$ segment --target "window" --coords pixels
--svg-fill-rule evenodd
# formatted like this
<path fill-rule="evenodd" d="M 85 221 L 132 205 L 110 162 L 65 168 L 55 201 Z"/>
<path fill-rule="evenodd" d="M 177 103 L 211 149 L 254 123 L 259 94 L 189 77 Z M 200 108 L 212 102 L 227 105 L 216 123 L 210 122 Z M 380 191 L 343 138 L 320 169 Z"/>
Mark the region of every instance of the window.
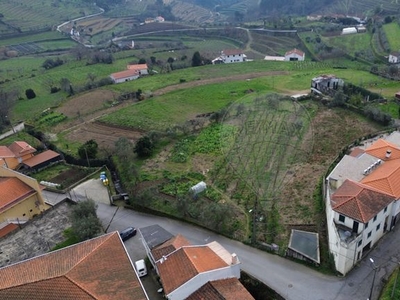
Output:
<path fill-rule="evenodd" d="M 377 219 L 377 215 L 376 215 L 373 220 L 374 223 Z"/>
<path fill-rule="evenodd" d="M 23 215 L 24 216 L 26 216 L 25 212 Z"/>
<path fill-rule="evenodd" d="M 387 207 L 385 207 L 384 212 L 385 214 L 387 211 Z"/>
<path fill-rule="evenodd" d="M 345 216 L 341 215 L 339 215 L 339 222 L 340 222 L 344 223 L 345 221 Z"/>
<path fill-rule="evenodd" d="M 368 228 L 369 223 L 368 221 L 365 225 L 365 229 Z"/>
<path fill-rule="evenodd" d="M 370 238 L 372 233 L 372 232 L 373 231 L 369 232 L 367 237 Z"/>
<path fill-rule="evenodd" d="M 358 247 L 360 247 L 362 245 L 362 241 L 361 239 L 358 243 Z"/>
<path fill-rule="evenodd" d="M 31 212 L 34 210 L 30 209 L 30 213 Z"/>
<path fill-rule="evenodd" d="M 378 224 L 376 228 L 376 230 L 377 232 L 380 228 L 380 224 Z"/>

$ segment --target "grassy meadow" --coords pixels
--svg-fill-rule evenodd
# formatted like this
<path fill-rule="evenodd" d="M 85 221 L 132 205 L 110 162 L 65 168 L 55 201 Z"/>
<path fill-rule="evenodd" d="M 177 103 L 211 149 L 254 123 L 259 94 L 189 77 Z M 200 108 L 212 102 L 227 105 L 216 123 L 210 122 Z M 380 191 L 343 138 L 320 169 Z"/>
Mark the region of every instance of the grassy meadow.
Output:
<path fill-rule="evenodd" d="M 324 37 L 322 38 L 325 43 L 330 46 L 341 49 L 350 55 L 354 57 L 356 52 L 364 51 L 370 48 L 370 44 L 371 36 L 367 31 L 366 33 L 362 33 L 343 35 L 331 37 Z"/>
<path fill-rule="evenodd" d="M 383 28 L 390 46 L 391 51 L 400 51 L 400 41 L 399 37 L 400 33 L 400 27 L 398 23 L 396 22 L 391 22 L 393 23 L 385 24 L 384 23 Z"/>

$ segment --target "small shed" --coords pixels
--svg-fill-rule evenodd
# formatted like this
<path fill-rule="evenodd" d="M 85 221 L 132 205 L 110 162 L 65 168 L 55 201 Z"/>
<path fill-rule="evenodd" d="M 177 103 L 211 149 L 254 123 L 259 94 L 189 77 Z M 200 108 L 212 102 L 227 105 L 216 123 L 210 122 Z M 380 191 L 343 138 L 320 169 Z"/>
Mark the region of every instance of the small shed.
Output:
<path fill-rule="evenodd" d="M 190 192 L 194 195 L 196 195 L 203 191 L 207 188 L 205 182 L 202 181 L 198 183 L 190 188 Z"/>
<path fill-rule="evenodd" d="M 400 91 L 396 93 L 395 96 L 396 99 L 400 100 Z"/>
<path fill-rule="evenodd" d="M 342 31 L 342 35 L 350 34 L 354 34 L 357 33 L 357 28 L 355 27 L 346 27 L 348 28 L 343 28 Z"/>
<path fill-rule="evenodd" d="M 292 229 L 288 248 L 287 252 L 287 256 L 293 257 L 302 260 L 315 264 L 320 265 L 319 241 L 319 237 L 318 233 L 309 232 L 300 230 L 296 230 Z"/>
<path fill-rule="evenodd" d="M 27 160 L 22 162 L 22 168 L 28 171 L 37 171 L 49 165 L 49 164 L 57 162 L 62 160 L 62 158 L 60 154 L 54 151 L 50 150 L 47 150 L 43 152 L 39 154 L 38 154 Z"/>

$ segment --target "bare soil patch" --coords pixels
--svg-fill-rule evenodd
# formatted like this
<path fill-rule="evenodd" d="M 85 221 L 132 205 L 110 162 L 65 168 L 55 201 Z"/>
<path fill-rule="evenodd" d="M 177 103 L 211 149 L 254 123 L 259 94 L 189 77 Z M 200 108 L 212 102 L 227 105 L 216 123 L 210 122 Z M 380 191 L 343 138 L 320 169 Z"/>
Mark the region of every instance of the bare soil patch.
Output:
<path fill-rule="evenodd" d="M 97 89 L 93 91 L 82 94 L 76 97 L 70 99 L 63 105 L 56 110 L 56 111 L 65 115 L 69 118 L 74 118 L 88 115 L 96 111 L 104 109 L 110 106 L 115 100 L 118 96 L 118 93 L 108 90 Z"/>
<path fill-rule="evenodd" d="M 93 138 L 98 144 L 100 149 L 104 149 L 107 153 L 111 154 L 111 151 L 113 151 L 115 143 L 119 138 L 124 137 L 133 143 L 135 143 L 144 133 L 131 129 L 127 129 L 108 125 L 97 122 L 88 122 L 75 127 L 66 135 L 67 140 L 70 140 L 78 142 L 83 143 Z"/>

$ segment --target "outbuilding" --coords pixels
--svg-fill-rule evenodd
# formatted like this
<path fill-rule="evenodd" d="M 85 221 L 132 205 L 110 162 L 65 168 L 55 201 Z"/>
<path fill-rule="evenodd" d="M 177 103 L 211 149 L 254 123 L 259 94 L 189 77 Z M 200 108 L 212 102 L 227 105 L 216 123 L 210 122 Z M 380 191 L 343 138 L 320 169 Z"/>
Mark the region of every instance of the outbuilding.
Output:
<path fill-rule="evenodd" d="M 356 27 L 346 27 L 348 28 L 343 28 L 342 31 L 342 35 L 350 34 L 354 34 L 358 32 Z"/>

